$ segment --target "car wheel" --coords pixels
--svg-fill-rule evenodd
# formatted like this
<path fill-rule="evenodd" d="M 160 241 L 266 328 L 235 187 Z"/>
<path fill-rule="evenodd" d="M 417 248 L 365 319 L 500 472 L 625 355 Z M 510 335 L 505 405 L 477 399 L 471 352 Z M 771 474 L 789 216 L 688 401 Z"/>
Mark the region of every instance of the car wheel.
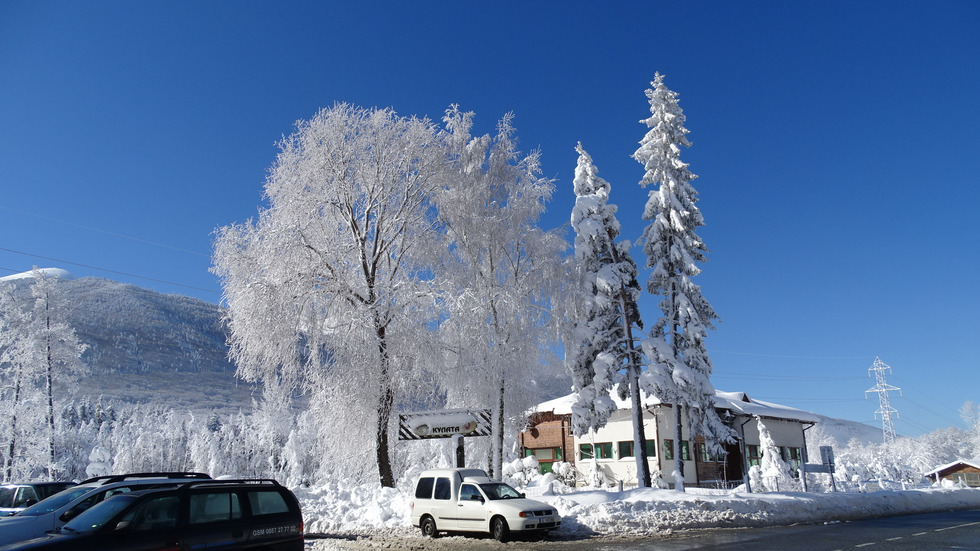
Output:
<path fill-rule="evenodd" d="M 420 527 L 423 536 L 432 538 L 437 537 L 438 532 L 435 521 L 432 517 L 426 516 L 421 520 Z"/>
<path fill-rule="evenodd" d="M 491 533 L 494 539 L 500 542 L 506 542 L 509 538 L 509 529 L 506 520 L 503 518 L 498 516 L 493 518 L 491 522 Z"/>

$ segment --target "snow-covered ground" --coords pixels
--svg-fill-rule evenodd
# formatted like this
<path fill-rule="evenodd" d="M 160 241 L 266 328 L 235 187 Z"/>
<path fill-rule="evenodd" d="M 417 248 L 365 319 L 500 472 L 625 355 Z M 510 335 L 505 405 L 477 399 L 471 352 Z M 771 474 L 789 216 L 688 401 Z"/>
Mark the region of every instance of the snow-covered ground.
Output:
<path fill-rule="evenodd" d="M 571 489 L 556 486 L 545 488 L 527 488 L 528 496 L 554 505 L 563 517 L 563 525 L 552 538 L 604 535 L 629 536 L 666 533 L 683 529 L 749 527 L 824 522 L 900 514 L 980 507 L 980 489 L 934 487 L 895 491 L 816 493 L 755 493 L 715 491 L 687 488 L 687 492 L 661 489 L 637 489 L 622 491 L 587 489 Z M 421 537 L 408 518 L 411 499 L 407 488 L 383 489 L 325 487 L 296 490 L 302 505 L 308 534 L 332 536 L 328 539 L 311 539 L 308 548 L 324 550 L 390 546 L 393 540 L 415 540 Z"/>

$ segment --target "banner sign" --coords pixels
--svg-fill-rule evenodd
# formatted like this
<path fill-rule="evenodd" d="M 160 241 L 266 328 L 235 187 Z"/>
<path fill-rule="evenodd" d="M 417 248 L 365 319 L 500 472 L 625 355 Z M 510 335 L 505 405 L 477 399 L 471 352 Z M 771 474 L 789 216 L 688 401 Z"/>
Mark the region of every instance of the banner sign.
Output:
<path fill-rule="evenodd" d="M 490 410 L 480 410 L 458 409 L 454 410 L 424 411 L 399 415 L 399 440 L 415 440 L 433 438 L 449 438 L 455 435 L 472 436 L 487 436 L 491 435 Z"/>

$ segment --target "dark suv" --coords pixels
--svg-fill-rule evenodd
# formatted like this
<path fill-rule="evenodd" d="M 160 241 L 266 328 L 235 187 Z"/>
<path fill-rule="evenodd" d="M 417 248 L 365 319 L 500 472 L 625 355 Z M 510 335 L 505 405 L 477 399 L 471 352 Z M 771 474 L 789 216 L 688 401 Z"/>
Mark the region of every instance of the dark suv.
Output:
<path fill-rule="evenodd" d="M 292 492 L 273 480 L 203 480 L 184 483 L 175 488 L 140 490 L 114 496 L 91 508 L 63 526 L 58 532 L 0 549 L 0 551 L 94 549 L 101 551 L 186 550 L 218 547 L 225 550 L 302 551 L 304 544 L 303 520 L 298 502 Z"/>
<path fill-rule="evenodd" d="M 89 479 L 40 501 L 13 516 L 0 517 L 0 546 L 39 537 L 58 528 L 84 511 L 117 494 L 156 487 L 173 487 L 190 480 L 211 480 L 209 475 L 202 473 L 166 472 L 153 473 L 135 473 L 97 477 Z"/>

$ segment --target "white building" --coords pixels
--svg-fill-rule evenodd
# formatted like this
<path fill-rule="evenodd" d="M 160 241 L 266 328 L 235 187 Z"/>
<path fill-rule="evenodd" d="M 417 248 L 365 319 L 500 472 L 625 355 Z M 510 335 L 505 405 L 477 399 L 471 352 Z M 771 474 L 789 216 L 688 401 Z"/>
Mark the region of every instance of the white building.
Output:
<path fill-rule="evenodd" d="M 726 457 L 710 457 L 701 438 L 696 437 L 693 444 L 685 431 L 680 448 L 685 464 L 685 485 L 712 487 L 741 484 L 749 466 L 760 464 L 761 454 L 757 417 L 762 420 L 787 463 L 794 467 L 805 459 L 805 430 L 817 422 L 818 416 L 801 410 L 751 399 L 745 393 L 716 391 L 715 406 L 721 419 L 736 432 L 737 442 L 726 446 Z M 528 428 L 521 433 L 519 440 L 524 456 L 535 455 L 544 470 L 548 471 L 555 460 L 574 463 L 581 479 L 585 479 L 596 464 L 610 483 L 621 481 L 627 485 L 636 485 L 636 463 L 633 451 L 633 428 L 630 402 L 613 397 L 619 407 L 604 428 L 583 435 L 571 434 L 571 410 L 573 394 L 537 405 L 530 417 Z M 650 472 L 660 471 L 667 482 L 672 480 L 669 475 L 674 469 L 674 417 L 671 405 L 647 397 L 644 401 L 644 424 Z"/>

